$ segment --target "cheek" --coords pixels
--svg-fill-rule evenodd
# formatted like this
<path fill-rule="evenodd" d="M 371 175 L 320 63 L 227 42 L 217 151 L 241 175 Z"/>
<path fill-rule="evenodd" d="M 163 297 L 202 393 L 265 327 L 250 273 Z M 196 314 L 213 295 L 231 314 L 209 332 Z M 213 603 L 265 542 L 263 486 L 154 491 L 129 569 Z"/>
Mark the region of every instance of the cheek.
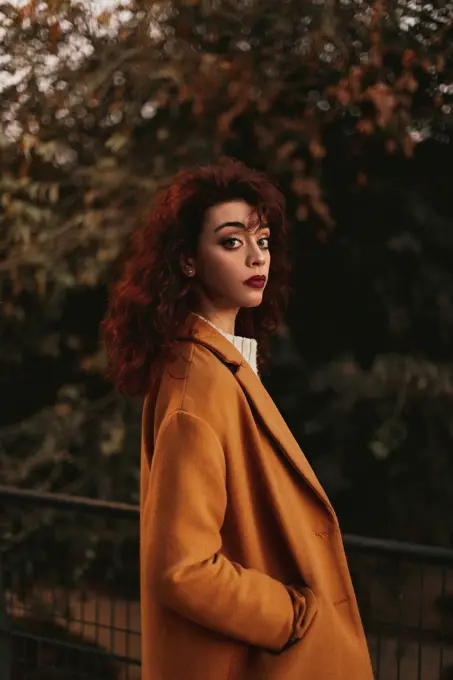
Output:
<path fill-rule="evenodd" d="M 243 265 L 235 255 L 234 251 L 230 252 L 224 251 L 217 251 L 210 254 L 210 257 L 205 258 L 203 270 L 204 277 L 208 280 L 220 282 L 219 281 L 233 282 L 239 275 L 240 269 Z"/>

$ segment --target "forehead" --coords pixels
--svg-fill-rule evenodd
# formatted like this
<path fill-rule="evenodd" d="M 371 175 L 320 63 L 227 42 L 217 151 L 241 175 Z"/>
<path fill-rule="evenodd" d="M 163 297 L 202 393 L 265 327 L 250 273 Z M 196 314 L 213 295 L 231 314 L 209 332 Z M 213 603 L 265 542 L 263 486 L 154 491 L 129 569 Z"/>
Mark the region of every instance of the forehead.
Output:
<path fill-rule="evenodd" d="M 251 206 L 244 201 L 240 200 L 236 200 L 217 204 L 207 210 L 205 216 L 205 224 L 213 229 L 223 223 L 228 222 L 240 222 L 249 227 L 257 226 L 260 220 L 256 209 Z"/>

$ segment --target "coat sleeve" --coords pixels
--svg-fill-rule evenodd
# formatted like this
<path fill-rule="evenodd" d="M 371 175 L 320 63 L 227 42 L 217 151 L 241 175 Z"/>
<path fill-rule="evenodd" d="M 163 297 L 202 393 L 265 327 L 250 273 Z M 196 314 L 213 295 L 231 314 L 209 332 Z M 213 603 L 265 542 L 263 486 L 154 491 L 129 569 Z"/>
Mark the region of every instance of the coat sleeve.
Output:
<path fill-rule="evenodd" d="M 301 638 L 316 612 L 316 600 L 309 589 L 300 588 L 297 592 L 258 570 L 245 568 L 222 555 L 221 529 L 227 505 L 225 456 L 217 435 L 205 421 L 184 411 L 175 411 L 169 414 L 159 430 L 154 450 L 147 501 L 142 510 L 142 533 L 152 526 L 153 539 L 149 542 L 145 559 L 154 577 L 151 586 L 162 603 L 187 618 L 212 630 L 243 642 L 278 652 Z"/>

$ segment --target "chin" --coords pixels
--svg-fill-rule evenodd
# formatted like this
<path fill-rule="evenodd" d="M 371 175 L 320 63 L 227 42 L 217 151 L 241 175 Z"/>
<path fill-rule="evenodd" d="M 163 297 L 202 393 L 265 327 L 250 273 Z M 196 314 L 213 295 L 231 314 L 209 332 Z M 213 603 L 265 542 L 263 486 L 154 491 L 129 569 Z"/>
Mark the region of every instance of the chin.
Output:
<path fill-rule="evenodd" d="M 244 299 L 240 305 L 240 307 L 245 308 L 251 308 L 259 306 L 263 300 L 263 296 L 262 291 L 258 291 Z"/>

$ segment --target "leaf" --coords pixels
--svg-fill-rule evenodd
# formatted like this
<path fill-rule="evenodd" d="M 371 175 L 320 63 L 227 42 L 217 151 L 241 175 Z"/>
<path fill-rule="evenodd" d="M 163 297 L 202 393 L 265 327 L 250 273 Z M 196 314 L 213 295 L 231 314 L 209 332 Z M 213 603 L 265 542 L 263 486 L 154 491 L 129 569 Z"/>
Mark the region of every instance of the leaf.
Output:
<path fill-rule="evenodd" d="M 26 159 L 31 161 L 31 150 L 35 148 L 39 144 L 39 139 L 35 136 L 27 133 L 22 136 L 21 142 L 22 150 Z"/>
<path fill-rule="evenodd" d="M 383 460 L 387 459 L 390 453 L 389 449 L 381 441 L 375 441 L 370 442 L 369 447 L 375 458 L 379 460 Z"/>
<path fill-rule="evenodd" d="M 50 203 L 54 205 L 58 203 L 59 197 L 59 186 L 57 183 L 53 183 L 50 188 L 49 191 L 49 197 Z"/>
<path fill-rule="evenodd" d="M 308 208 L 306 204 L 299 204 L 296 211 L 296 216 L 297 220 L 303 222 L 307 221 L 309 214 Z"/>
<path fill-rule="evenodd" d="M 324 158 L 326 154 L 326 150 L 322 143 L 319 139 L 313 139 L 309 145 L 309 150 L 313 158 L 318 160 Z"/>
<path fill-rule="evenodd" d="M 58 21 L 54 21 L 56 22 L 52 24 L 50 28 L 50 35 L 51 43 L 53 43 L 53 52 L 57 52 L 57 46 L 56 44 L 60 39 L 62 35 L 60 24 Z"/>
<path fill-rule="evenodd" d="M 112 17 L 111 13 L 107 11 L 103 11 L 102 13 L 97 16 L 97 20 L 101 25 L 106 26 L 106 27 L 110 25 Z"/>
<path fill-rule="evenodd" d="M 375 129 L 375 127 L 372 121 L 363 119 L 359 121 L 356 125 L 356 130 L 361 134 L 366 135 L 370 135 L 374 133 Z"/>
<path fill-rule="evenodd" d="M 70 404 L 66 403 L 58 403 L 54 405 L 54 410 L 57 416 L 63 418 L 71 414 L 73 410 L 72 406 Z"/>
<path fill-rule="evenodd" d="M 36 15 L 37 8 L 40 0 L 31 0 L 20 9 L 18 14 L 21 21 L 23 21 L 26 19 L 34 19 Z"/>
<path fill-rule="evenodd" d="M 105 146 L 110 149 L 113 153 L 117 153 L 123 149 L 128 143 L 129 139 L 127 135 L 118 132 L 113 135 L 106 140 Z"/>
<path fill-rule="evenodd" d="M 289 141 L 279 147 L 278 148 L 276 153 L 279 160 L 283 160 L 290 157 L 293 154 L 297 147 L 297 143 L 294 139 L 293 141 Z"/>
<path fill-rule="evenodd" d="M 412 157 L 414 153 L 414 149 L 415 145 L 410 135 L 407 135 L 403 137 L 402 142 L 402 146 L 404 153 L 406 157 Z"/>

